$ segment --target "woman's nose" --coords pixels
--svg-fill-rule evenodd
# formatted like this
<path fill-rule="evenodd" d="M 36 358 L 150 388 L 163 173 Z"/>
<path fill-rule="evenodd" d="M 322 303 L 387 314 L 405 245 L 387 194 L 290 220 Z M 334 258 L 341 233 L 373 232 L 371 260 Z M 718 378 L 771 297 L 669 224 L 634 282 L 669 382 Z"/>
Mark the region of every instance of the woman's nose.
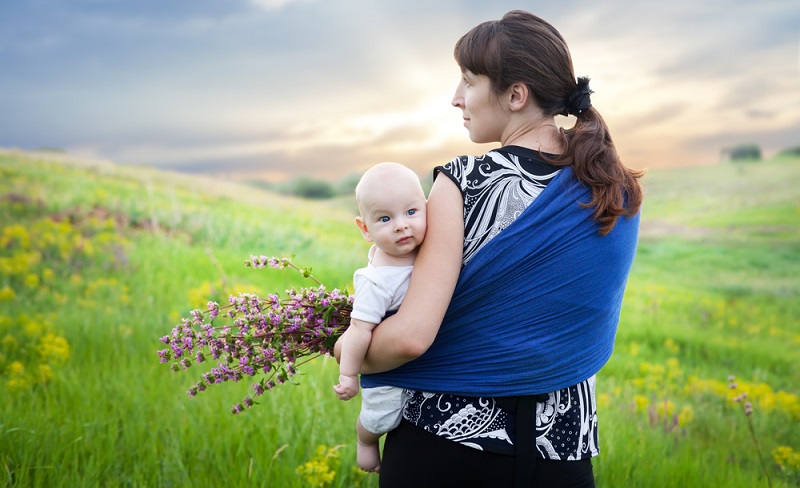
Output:
<path fill-rule="evenodd" d="M 455 107 L 462 108 L 463 106 L 463 96 L 460 91 L 461 85 L 460 83 L 459 85 L 456 89 L 453 97 L 451 101 L 451 105 Z"/>

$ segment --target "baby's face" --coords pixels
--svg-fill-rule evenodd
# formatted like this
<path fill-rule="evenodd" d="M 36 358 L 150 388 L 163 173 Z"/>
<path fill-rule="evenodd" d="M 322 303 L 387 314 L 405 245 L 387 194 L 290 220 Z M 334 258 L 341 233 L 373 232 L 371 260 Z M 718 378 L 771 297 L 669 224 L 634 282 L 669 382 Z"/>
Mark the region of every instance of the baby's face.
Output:
<path fill-rule="evenodd" d="M 389 255 L 400 257 L 415 251 L 424 239 L 427 227 L 426 216 L 426 203 L 423 192 L 417 186 L 404 184 L 400 181 L 391 181 L 386 184 L 376 185 L 367 192 L 362 203 L 362 218 L 364 226 L 362 232 L 366 240 L 374 242 L 376 246 Z"/>

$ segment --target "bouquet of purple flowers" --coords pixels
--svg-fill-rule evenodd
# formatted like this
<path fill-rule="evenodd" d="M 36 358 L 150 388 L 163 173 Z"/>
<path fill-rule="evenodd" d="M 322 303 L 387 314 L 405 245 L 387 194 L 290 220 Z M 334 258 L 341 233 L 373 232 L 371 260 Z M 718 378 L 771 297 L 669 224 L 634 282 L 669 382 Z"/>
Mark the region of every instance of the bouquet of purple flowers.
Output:
<path fill-rule="evenodd" d="M 247 377 L 262 377 L 251 386 L 255 392 L 233 406 L 231 412 L 235 414 L 255 404 L 254 398 L 273 388 L 290 380 L 296 373 L 299 366 L 321 355 L 330 355 L 337 339 L 349 327 L 353 297 L 346 292 L 335 289 L 329 290 L 312 276 L 310 268 L 301 269 L 292 263 L 290 258 L 258 257 L 253 255 L 244 265 L 256 268 L 272 267 L 276 269 L 293 268 L 316 283 L 316 287 L 287 290 L 284 298 L 272 293 L 263 299 L 252 292 L 229 296 L 228 304 L 222 306 L 210 300 L 205 311 L 196 309 L 167 335 L 159 339 L 169 347 L 158 351 L 161 363 L 171 363 L 173 371 L 185 370 L 196 363 L 204 363 L 210 359 L 218 362 L 186 393 L 193 397 L 211 385 L 232 381 L 237 382 Z"/>

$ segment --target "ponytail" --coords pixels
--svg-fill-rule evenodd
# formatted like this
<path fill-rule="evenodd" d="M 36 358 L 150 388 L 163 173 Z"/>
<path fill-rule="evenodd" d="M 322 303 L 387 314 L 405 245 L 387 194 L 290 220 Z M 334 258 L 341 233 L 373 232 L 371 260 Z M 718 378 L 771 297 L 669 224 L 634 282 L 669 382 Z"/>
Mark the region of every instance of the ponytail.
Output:
<path fill-rule="evenodd" d="M 620 216 L 632 217 L 638 213 L 642 204 L 643 192 L 638 180 L 645 174 L 624 166 L 619 157 L 607 126 L 598 111 L 594 107 L 590 107 L 577 116 L 577 123 L 570 129 L 560 131 L 565 150 L 561 156 L 550 162 L 559 166 L 571 166 L 576 177 L 591 188 L 592 200 L 581 205 L 594 209 L 593 216 L 600 226 L 600 234 L 605 235 L 611 231 Z"/>

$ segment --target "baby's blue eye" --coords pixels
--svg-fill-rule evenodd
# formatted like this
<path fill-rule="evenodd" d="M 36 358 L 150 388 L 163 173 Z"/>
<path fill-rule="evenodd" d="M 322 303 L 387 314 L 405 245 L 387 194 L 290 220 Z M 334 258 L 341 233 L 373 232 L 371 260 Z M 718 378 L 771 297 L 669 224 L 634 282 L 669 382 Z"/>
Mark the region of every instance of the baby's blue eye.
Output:
<path fill-rule="evenodd" d="M 383 223 L 389 222 L 390 218 L 388 216 L 384 216 L 379 218 L 379 221 Z"/>
<path fill-rule="evenodd" d="M 408 209 L 407 215 L 414 215 L 416 213 L 416 209 L 410 209 L 409 211 Z"/>

